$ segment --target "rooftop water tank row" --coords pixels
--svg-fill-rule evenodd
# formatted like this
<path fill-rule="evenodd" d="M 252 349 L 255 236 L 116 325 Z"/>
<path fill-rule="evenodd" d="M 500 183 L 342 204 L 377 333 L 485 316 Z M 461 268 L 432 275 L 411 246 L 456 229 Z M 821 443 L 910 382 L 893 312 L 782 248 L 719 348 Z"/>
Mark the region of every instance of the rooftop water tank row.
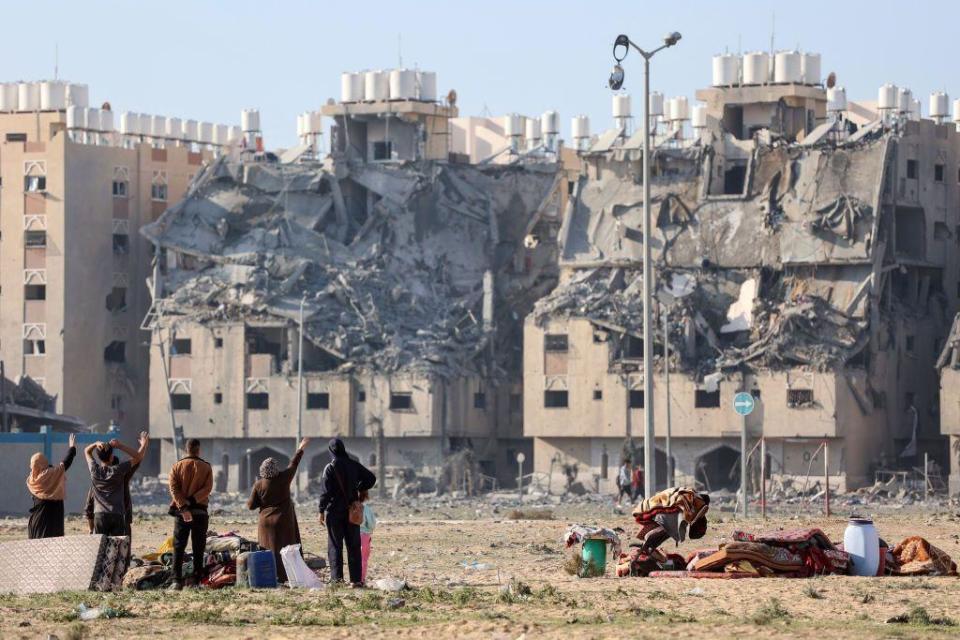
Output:
<path fill-rule="evenodd" d="M 74 105 L 70 105 L 65 108 L 66 114 L 66 125 L 68 129 L 74 129 L 108 133 L 114 131 L 113 111 L 108 110 L 94 109 L 82 107 Z"/>
<path fill-rule="evenodd" d="M 770 53 L 761 51 L 745 53 L 741 59 L 731 54 L 716 55 L 713 59 L 713 86 L 732 86 L 741 82 L 745 85 L 756 85 L 768 83 L 818 85 L 821 81 L 821 55 L 817 53 L 791 51 L 778 51 L 771 60 Z"/>
<path fill-rule="evenodd" d="M 436 72 L 407 69 L 394 69 L 390 70 L 374 70 L 359 72 L 344 72 L 341 76 L 341 102 L 346 103 L 383 101 L 388 100 L 406 100 L 436 102 L 438 93 Z"/>
<path fill-rule="evenodd" d="M 167 117 L 155 115 L 141 114 L 127 111 L 120 114 L 119 121 L 119 132 L 125 136 L 142 136 L 151 138 L 175 140 L 205 144 L 225 145 L 240 138 L 240 128 L 235 126 L 219 125 L 205 122 L 200 124 L 195 120 L 187 120 L 175 117 Z M 68 129 L 70 127 L 68 111 Z"/>
<path fill-rule="evenodd" d="M 844 87 L 827 88 L 827 111 L 831 113 L 836 113 L 844 111 L 847 109 L 847 101 L 846 92 Z"/>
<path fill-rule="evenodd" d="M 321 113 L 317 111 L 313 112 L 302 112 L 297 117 L 297 136 L 302 137 L 322 133 L 322 120 Z"/>
<path fill-rule="evenodd" d="M 666 119 L 670 121 L 681 121 L 689 119 L 689 106 L 688 99 L 684 96 L 678 96 L 667 101 L 666 115 Z"/>
<path fill-rule="evenodd" d="M 694 129 L 702 129 L 706 127 L 706 105 L 698 104 L 692 107 L 691 114 L 691 127 Z"/>
<path fill-rule="evenodd" d="M 61 81 L 43 81 L 38 82 L 0 83 L 0 112 L 60 111 L 71 105 L 83 108 L 88 107 L 89 99 L 88 85 L 68 83 Z"/>
<path fill-rule="evenodd" d="M 518 137 L 524 134 L 524 130 L 522 123 L 522 117 L 516 113 L 512 113 L 504 116 L 504 134 L 508 137 Z"/>
<path fill-rule="evenodd" d="M 585 139 L 590 137 L 589 126 L 589 118 L 584 115 L 573 116 L 571 123 L 571 137 L 576 140 Z"/>
<path fill-rule="evenodd" d="M 258 109 L 243 109 L 241 112 L 241 129 L 245 132 L 257 132 L 261 131 L 260 122 L 260 114 Z"/>
<path fill-rule="evenodd" d="M 559 132 L 559 114 L 553 110 L 542 113 L 540 120 L 542 133 L 546 136 L 556 136 Z"/>
<path fill-rule="evenodd" d="M 631 97 L 627 94 L 616 94 L 612 96 L 612 114 L 614 118 L 629 118 L 631 115 Z"/>
<path fill-rule="evenodd" d="M 939 121 L 945 119 L 949 116 L 949 96 L 943 92 L 932 92 L 929 98 L 929 109 L 931 118 Z"/>

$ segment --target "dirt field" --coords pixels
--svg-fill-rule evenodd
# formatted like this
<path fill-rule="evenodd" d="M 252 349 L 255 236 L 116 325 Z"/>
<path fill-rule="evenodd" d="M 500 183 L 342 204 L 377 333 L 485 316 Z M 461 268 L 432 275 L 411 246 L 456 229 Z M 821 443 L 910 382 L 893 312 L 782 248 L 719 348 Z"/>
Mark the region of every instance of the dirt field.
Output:
<path fill-rule="evenodd" d="M 472 520 L 440 520 L 437 513 L 383 507 L 381 523 L 374 535 L 369 581 L 384 577 L 404 577 L 413 589 L 397 594 L 339 589 L 319 592 L 238 590 L 99 594 L 87 592 L 28 597 L 0 596 L 0 638 L 136 638 L 154 637 L 187 638 L 424 637 L 440 638 L 649 637 L 670 635 L 719 638 L 770 637 L 827 638 L 868 637 L 957 637 L 960 627 L 933 623 L 960 623 L 960 578 L 849 578 L 718 580 L 615 578 L 611 576 L 582 580 L 565 573 L 561 534 L 570 522 L 581 521 L 634 529 L 628 516 L 614 516 L 607 506 L 556 509 L 554 520 L 515 520 L 485 513 Z M 937 512 L 907 514 L 894 510 L 875 516 L 881 536 L 893 544 L 908 535 L 923 535 L 956 558 L 960 558 L 960 513 L 955 507 Z M 777 527 L 821 526 L 833 540 L 841 540 L 846 519 L 814 516 L 738 521 L 729 512 L 713 515 L 706 539 L 681 545 L 681 551 L 719 544 L 735 527 L 756 530 Z M 133 545 L 137 554 L 152 550 L 169 534 L 170 518 L 152 517 L 137 521 Z M 126 617 L 85 622 L 75 620 L 79 604 L 109 605 L 125 613 Z M 300 518 L 307 551 L 325 554 L 325 533 L 312 518 Z M 252 517 L 214 516 L 213 525 L 218 531 L 236 530 L 249 537 L 256 535 Z M 0 540 L 25 536 L 25 520 L 5 520 L 0 527 Z M 915 611 L 910 624 L 886 624 L 888 618 Z M 69 533 L 81 533 L 80 519 L 69 520 Z M 476 561 L 491 568 L 467 569 L 461 564 Z"/>

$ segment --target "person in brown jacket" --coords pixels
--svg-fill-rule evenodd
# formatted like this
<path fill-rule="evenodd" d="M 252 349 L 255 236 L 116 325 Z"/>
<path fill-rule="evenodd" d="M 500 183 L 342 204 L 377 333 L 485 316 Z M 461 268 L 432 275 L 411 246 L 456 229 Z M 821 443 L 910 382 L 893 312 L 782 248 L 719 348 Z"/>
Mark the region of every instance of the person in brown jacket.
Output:
<path fill-rule="evenodd" d="M 174 581 L 171 587 L 172 591 L 183 589 L 182 567 L 188 539 L 192 541 L 193 561 L 193 585 L 199 584 L 204 564 L 204 553 L 209 520 L 207 511 L 208 499 L 213 487 L 213 475 L 211 466 L 200 457 L 200 440 L 191 437 L 186 444 L 186 456 L 173 465 L 169 475 L 169 486 L 172 502 L 169 512 L 175 519 L 173 536 L 174 540 Z"/>
<path fill-rule="evenodd" d="M 264 460 L 260 467 L 260 477 L 254 485 L 247 506 L 249 510 L 259 509 L 258 532 L 258 543 L 262 549 L 273 551 L 275 557 L 278 580 L 282 583 L 288 581 L 280 554 L 283 547 L 302 543 L 296 514 L 295 505 L 291 499 L 290 490 L 291 483 L 295 479 L 298 467 L 310 439 L 304 438 L 299 444 L 298 448 L 286 469 L 279 469 L 275 459 L 271 457 Z"/>

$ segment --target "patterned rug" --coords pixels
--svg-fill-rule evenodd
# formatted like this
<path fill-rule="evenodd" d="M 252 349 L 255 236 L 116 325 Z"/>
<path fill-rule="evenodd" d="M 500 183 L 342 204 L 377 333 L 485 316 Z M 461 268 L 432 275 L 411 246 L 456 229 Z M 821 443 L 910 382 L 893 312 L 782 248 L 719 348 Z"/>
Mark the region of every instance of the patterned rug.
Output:
<path fill-rule="evenodd" d="M 86 535 L 61 537 L 0 543 L 0 593 L 28 594 L 33 593 L 48 593 L 69 590 L 85 590 L 108 591 L 120 588 L 125 573 L 129 546 L 129 538 Z"/>

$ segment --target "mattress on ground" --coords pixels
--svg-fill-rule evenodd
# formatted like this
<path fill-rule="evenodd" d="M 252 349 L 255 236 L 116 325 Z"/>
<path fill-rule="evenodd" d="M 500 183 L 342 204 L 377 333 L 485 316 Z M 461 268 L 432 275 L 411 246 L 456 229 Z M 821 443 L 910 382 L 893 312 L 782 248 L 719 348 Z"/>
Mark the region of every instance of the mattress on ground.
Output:
<path fill-rule="evenodd" d="M 130 542 L 128 537 L 110 537 L 99 535 L 77 535 L 60 537 L 0 543 L 0 593 L 48 593 L 71 590 L 87 590 L 108 591 L 120 588 L 125 573 Z"/>
<path fill-rule="evenodd" d="M 803 559 L 799 556 L 785 549 L 754 542 L 731 542 L 726 544 L 715 553 L 696 561 L 694 567 L 695 571 L 718 571 L 727 565 L 740 560 L 746 560 L 756 565 L 766 567 L 774 571 L 785 572 L 793 572 L 801 570 L 804 566 Z"/>
<path fill-rule="evenodd" d="M 761 578 L 762 576 L 756 573 L 740 572 L 720 572 L 698 571 L 684 571 L 653 571 L 648 576 L 652 578 L 684 578 L 707 579 L 731 579 L 754 578 Z"/>

